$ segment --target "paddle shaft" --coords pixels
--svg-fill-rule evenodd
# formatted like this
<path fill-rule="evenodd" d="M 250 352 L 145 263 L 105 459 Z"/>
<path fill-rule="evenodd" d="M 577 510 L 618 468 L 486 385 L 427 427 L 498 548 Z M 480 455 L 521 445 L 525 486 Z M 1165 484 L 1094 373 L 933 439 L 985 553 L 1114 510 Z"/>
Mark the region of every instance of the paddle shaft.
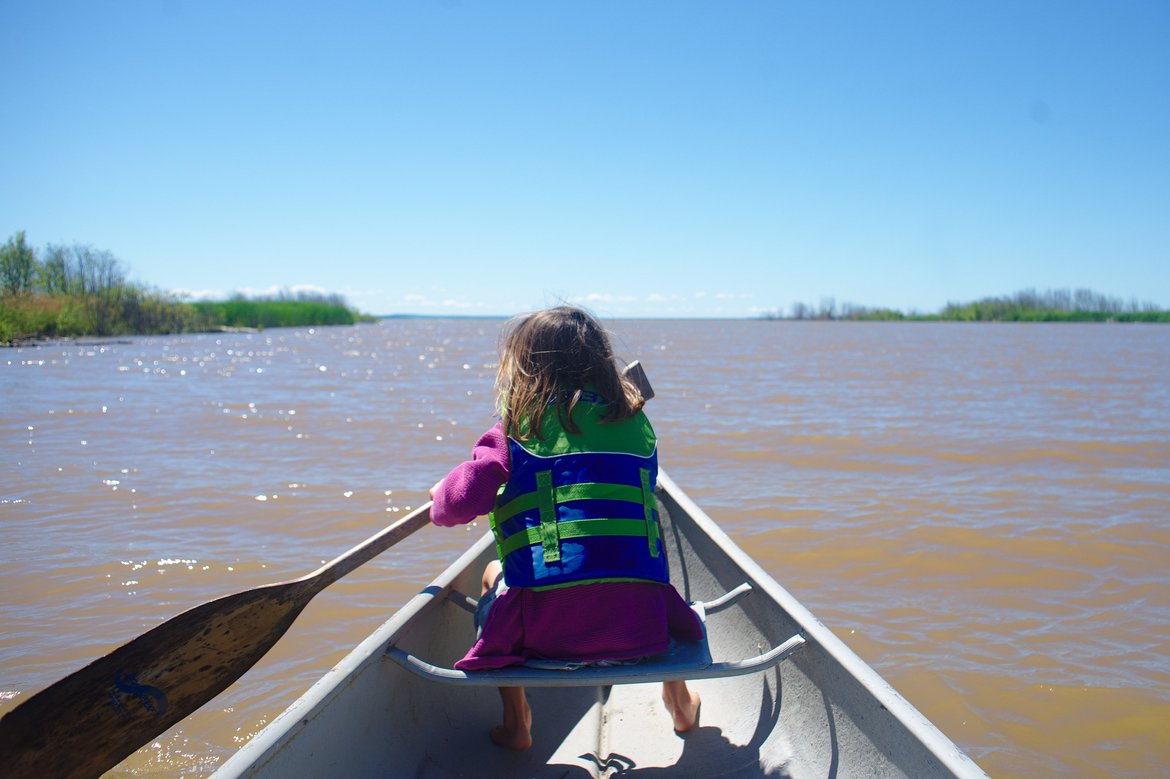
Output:
<path fill-rule="evenodd" d="M 285 632 L 311 599 L 321 590 L 430 522 L 428 503 L 301 579 L 259 587 L 211 601 L 178 615 L 29 698 L 0 719 L 0 757 L 3 775 L 14 779 L 51 777 L 96 777 L 118 764 L 135 750 L 222 692 L 257 662 Z"/>
<path fill-rule="evenodd" d="M 398 522 L 393 524 L 325 564 L 299 581 L 316 581 L 316 593 L 380 554 L 387 549 L 426 525 L 430 522 L 429 510 L 431 505 L 429 501 Z"/>

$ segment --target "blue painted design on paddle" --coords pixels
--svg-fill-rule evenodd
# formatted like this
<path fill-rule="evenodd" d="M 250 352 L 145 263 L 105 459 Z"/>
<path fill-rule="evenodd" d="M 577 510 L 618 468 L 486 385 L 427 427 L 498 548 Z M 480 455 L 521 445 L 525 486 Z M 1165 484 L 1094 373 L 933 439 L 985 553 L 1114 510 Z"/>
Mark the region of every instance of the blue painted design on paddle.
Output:
<path fill-rule="evenodd" d="M 139 684 L 136 676 L 119 669 L 114 676 L 114 683 L 116 690 L 138 699 L 147 711 L 159 716 L 165 713 L 168 709 L 168 702 L 165 693 L 155 686 Z M 123 719 L 130 719 L 130 713 L 119 699 L 117 692 L 111 690 L 109 698 L 112 706 Z"/>

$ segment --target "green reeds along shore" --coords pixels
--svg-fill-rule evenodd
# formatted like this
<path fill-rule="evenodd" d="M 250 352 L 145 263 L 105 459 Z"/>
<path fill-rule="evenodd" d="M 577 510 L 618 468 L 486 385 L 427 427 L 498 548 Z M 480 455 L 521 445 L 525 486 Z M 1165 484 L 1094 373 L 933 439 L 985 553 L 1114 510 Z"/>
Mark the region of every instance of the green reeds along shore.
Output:
<path fill-rule="evenodd" d="M 242 327 L 259 328 L 301 326 L 350 325 L 367 319 L 348 307 L 340 296 L 320 296 L 302 293 L 297 296 L 278 296 L 274 298 L 248 299 L 241 296 L 222 302 L 197 302 L 190 305 L 213 327 Z"/>
<path fill-rule="evenodd" d="M 48 246 L 39 253 L 28 245 L 22 230 L 0 247 L 0 345 L 54 338 L 156 334 L 211 331 L 227 328 L 259 328 L 294 326 L 348 325 L 373 319 L 350 308 L 341 296 L 310 293 L 281 293 L 272 297 L 249 299 L 239 295 L 222 302 L 187 302 L 168 294 L 128 281 L 120 263 L 111 253 L 86 246 Z"/>

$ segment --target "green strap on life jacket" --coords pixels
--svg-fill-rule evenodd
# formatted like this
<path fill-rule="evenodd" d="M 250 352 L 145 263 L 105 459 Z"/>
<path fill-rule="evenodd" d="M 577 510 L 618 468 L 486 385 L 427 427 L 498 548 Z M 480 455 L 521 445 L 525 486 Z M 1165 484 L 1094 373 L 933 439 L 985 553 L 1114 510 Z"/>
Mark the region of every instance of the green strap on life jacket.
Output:
<path fill-rule="evenodd" d="M 552 488 L 554 502 L 558 504 L 578 500 L 615 500 L 638 503 L 643 503 L 646 489 L 626 485 L 596 482 L 567 485 Z M 497 508 L 491 513 L 495 524 L 501 524 L 516 515 L 539 507 L 539 492 L 532 492 L 517 497 L 503 506 Z M 643 477 L 644 481 L 648 481 L 650 472 L 646 469 L 641 469 L 646 472 Z"/>
<path fill-rule="evenodd" d="M 588 519 L 557 523 L 557 532 L 560 539 L 569 539 L 587 536 L 647 536 L 647 525 L 642 519 Z M 532 527 L 511 535 L 499 545 L 499 549 L 505 556 L 523 548 L 543 543 L 543 527 Z"/>
<path fill-rule="evenodd" d="M 640 472 L 642 495 L 642 501 L 644 509 L 644 515 L 650 554 L 656 559 L 659 555 L 659 547 L 658 543 L 660 530 L 658 524 L 653 517 L 654 498 L 653 491 L 655 486 L 651 483 L 649 469 L 642 468 Z"/>
<path fill-rule="evenodd" d="M 646 536 L 651 557 L 659 557 L 660 528 L 653 514 L 655 504 L 650 470 L 643 468 L 640 472 L 641 487 L 608 483 L 582 483 L 553 487 L 551 470 L 536 472 L 536 491 L 522 495 L 492 512 L 490 521 L 500 559 L 524 547 L 540 543 L 545 564 L 561 560 L 560 539 L 590 536 Z M 557 522 L 556 504 L 578 500 L 614 500 L 642 504 L 644 511 L 644 519 L 610 519 L 602 518 Z M 539 510 L 539 525 L 506 537 L 502 537 L 501 525 L 510 518 L 535 508 Z"/>
<path fill-rule="evenodd" d="M 539 535 L 545 563 L 556 562 L 560 560 L 560 536 L 556 514 L 556 502 L 552 482 L 552 471 L 547 471 L 536 472 L 537 494 L 540 520 Z"/>

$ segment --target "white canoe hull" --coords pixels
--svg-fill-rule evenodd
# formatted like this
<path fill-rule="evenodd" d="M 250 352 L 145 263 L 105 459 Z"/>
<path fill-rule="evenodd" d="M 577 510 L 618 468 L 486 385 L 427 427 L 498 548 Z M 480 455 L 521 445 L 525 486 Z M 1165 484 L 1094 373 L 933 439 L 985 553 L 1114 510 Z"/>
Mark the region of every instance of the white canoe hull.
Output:
<path fill-rule="evenodd" d="M 757 565 L 662 473 L 659 483 L 672 581 L 688 601 L 712 600 L 748 581 L 754 591 L 707 621 L 711 653 L 716 661 L 752 657 L 800 633 L 807 643 L 778 666 L 757 674 L 692 682 L 703 699 L 700 727 L 682 737 L 674 732 L 657 684 L 530 689 L 535 746 L 522 754 L 492 746 L 486 734 L 500 716 L 499 696 L 493 688 L 448 686 L 415 675 L 385 655 L 390 644 L 435 664 L 451 666 L 475 640 L 471 616 L 457 604 L 461 594 L 477 594 L 482 568 L 495 555 L 490 536 L 485 536 L 218 770 L 217 779 L 240 777 L 605 777 L 622 775 L 720 777 L 983 777 L 984 772 Z"/>

